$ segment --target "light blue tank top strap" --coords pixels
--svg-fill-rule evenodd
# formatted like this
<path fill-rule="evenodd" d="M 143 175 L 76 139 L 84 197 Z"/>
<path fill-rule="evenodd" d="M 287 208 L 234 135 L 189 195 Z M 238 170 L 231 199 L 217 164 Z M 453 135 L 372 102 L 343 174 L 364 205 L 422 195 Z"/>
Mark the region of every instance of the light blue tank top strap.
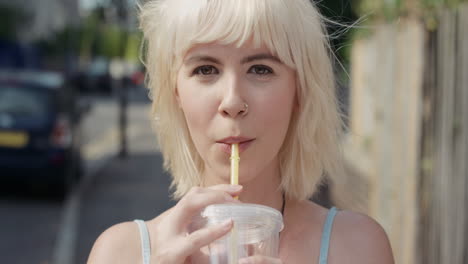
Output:
<path fill-rule="evenodd" d="M 328 260 L 328 253 L 330 242 L 331 232 L 333 224 L 334 219 L 336 215 L 337 211 L 336 207 L 332 207 L 329 211 L 325 222 L 324 225 L 322 233 L 321 244 L 319 260 L 319 264 L 327 264 Z"/>
<path fill-rule="evenodd" d="M 319 258 L 319 264 L 327 264 L 328 258 L 328 253 L 331 233 L 333 222 L 337 212 L 337 208 L 333 207 L 329 211 L 323 229 L 321 241 L 320 255 Z M 149 234 L 148 230 L 144 221 L 140 220 L 134 220 L 138 225 L 141 241 L 142 254 L 143 260 L 143 264 L 150 264 L 150 255 L 151 251 L 150 246 Z"/>
<path fill-rule="evenodd" d="M 142 220 L 133 220 L 138 224 L 139 232 L 140 232 L 141 244 L 142 252 L 143 264 L 150 264 L 150 258 L 151 252 L 149 234 L 147 227 L 144 221 Z"/>

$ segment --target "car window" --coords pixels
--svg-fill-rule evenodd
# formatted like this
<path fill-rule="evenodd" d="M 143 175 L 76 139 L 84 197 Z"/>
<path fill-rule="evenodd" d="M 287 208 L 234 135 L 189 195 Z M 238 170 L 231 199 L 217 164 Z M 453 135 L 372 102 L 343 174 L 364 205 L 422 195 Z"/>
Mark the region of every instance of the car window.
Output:
<path fill-rule="evenodd" d="M 8 85 L 0 84 L 0 113 L 7 113 L 16 117 L 23 117 L 46 118 L 52 109 L 52 95 L 49 90 L 38 87 L 32 87 L 16 85 Z"/>
<path fill-rule="evenodd" d="M 106 74 L 108 71 L 108 64 L 105 60 L 101 59 L 96 59 L 89 67 L 89 74 L 93 76 L 97 76 L 99 75 Z"/>

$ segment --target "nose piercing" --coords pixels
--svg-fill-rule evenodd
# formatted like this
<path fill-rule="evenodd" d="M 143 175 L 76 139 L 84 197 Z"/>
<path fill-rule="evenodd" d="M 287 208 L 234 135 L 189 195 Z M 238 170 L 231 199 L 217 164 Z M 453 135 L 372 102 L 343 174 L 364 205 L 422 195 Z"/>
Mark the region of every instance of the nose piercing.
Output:
<path fill-rule="evenodd" d="M 248 111 L 248 107 L 249 107 L 247 103 L 244 103 L 243 107 L 244 105 L 244 107 L 242 111 L 241 112 L 244 117 L 246 115 Z"/>

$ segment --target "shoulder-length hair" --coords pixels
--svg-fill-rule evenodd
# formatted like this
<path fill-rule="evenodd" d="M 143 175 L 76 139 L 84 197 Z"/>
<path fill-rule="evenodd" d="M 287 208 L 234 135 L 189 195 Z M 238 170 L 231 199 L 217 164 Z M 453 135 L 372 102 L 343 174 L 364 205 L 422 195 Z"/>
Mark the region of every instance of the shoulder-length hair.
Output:
<path fill-rule="evenodd" d="M 339 135 L 341 124 L 336 98 L 330 48 L 323 20 L 313 3 L 306 0 L 149 0 L 140 6 L 140 24 L 144 37 L 144 61 L 147 68 L 147 83 L 153 103 L 152 112 L 159 145 L 164 158 L 164 166 L 171 174 L 173 178 L 174 198 L 181 198 L 191 187 L 200 185 L 204 164 L 192 141 L 182 112 L 177 103 L 175 94 L 177 73 L 187 51 L 196 44 L 217 42 L 225 44 L 233 43 L 240 46 L 252 38 L 255 45 L 264 45 L 284 63 L 296 71 L 298 111 L 294 111 L 285 141 L 280 149 L 279 156 L 282 181 L 281 187 L 288 197 L 303 200 L 312 196 L 324 174 L 334 176 L 341 172 L 341 163 L 339 143 Z"/>

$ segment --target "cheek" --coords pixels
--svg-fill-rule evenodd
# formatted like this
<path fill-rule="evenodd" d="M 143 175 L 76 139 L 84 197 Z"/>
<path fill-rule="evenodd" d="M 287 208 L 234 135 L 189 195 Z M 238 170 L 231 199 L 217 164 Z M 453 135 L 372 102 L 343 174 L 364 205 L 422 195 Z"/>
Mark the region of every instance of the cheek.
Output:
<path fill-rule="evenodd" d="M 204 98 L 201 98 L 195 94 L 195 89 L 189 82 L 182 79 L 178 79 L 178 86 L 177 90 L 179 106 L 183 112 L 189 127 L 190 127 L 195 123 L 192 121 L 197 121 L 202 114 L 202 108 L 200 108 L 201 103 L 200 101 Z"/>
<path fill-rule="evenodd" d="M 262 101 L 259 103 L 262 105 L 261 112 L 261 119 L 263 119 L 266 127 L 269 127 L 283 130 L 287 129 L 291 116 L 294 106 L 295 91 L 292 88 L 290 89 L 285 89 L 281 93 L 277 93 L 272 95 L 262 97 Z"/>
<path fill-rule="evenodd" d="M 213 101 L 209 94 L 204 94 L 196 91 L 200 90 L 188 83 L 184 82 L 180 82 L 178 91 L 179 101 L 180 107 L 184 114 L 186 122 L 190 132 L 192 139 L 197 147 L 197 149 L 201 145 L 200 138 L 203 138 L 203 135 L 206 135 L 206 130 L 208 129 L 211 118 L 213 114 Z"/>
<path fill-rule="evenodd" d="M 181 108 L 183 112 L 189 129 L 192 136 L 197 133 L 201 133 L 202 128 L 206 126 L 208 113 L 206 107 L 203 107 L 203 100 L 200 98 L 196 99 L 189 100 L 181 101 Z"/>
<path fill-rule="evenodd" d="M 278 100 L 279 101 L 273 102 L 272 107 L 267 108 L 263 111 L 264 129 L 271 131 L 270 134 L 272 138 L 280 143 L 284 140 L 284 137 L 288 129 L 291 117 L 291 107 L 284 107 L 287 105 L 281 105 L 282 101 Z"/>
<path fill-rule="evenodd" d="M 293 89 L 291 89 L 291 93 L 287 92 L 277 94 L 273 97 L 268 98 L 264 103 L 268 105 L 263 108 L 262 112 L 263 126 L 265 131 L 268 138 L 267 141 L 269 145 L 268 149 L 272 152 L 276 153 L 282 145 L 285 139 L 287 132 L 289 128 L 292 114 L 294 106 L 294 98 L 295 98 Z"/>

